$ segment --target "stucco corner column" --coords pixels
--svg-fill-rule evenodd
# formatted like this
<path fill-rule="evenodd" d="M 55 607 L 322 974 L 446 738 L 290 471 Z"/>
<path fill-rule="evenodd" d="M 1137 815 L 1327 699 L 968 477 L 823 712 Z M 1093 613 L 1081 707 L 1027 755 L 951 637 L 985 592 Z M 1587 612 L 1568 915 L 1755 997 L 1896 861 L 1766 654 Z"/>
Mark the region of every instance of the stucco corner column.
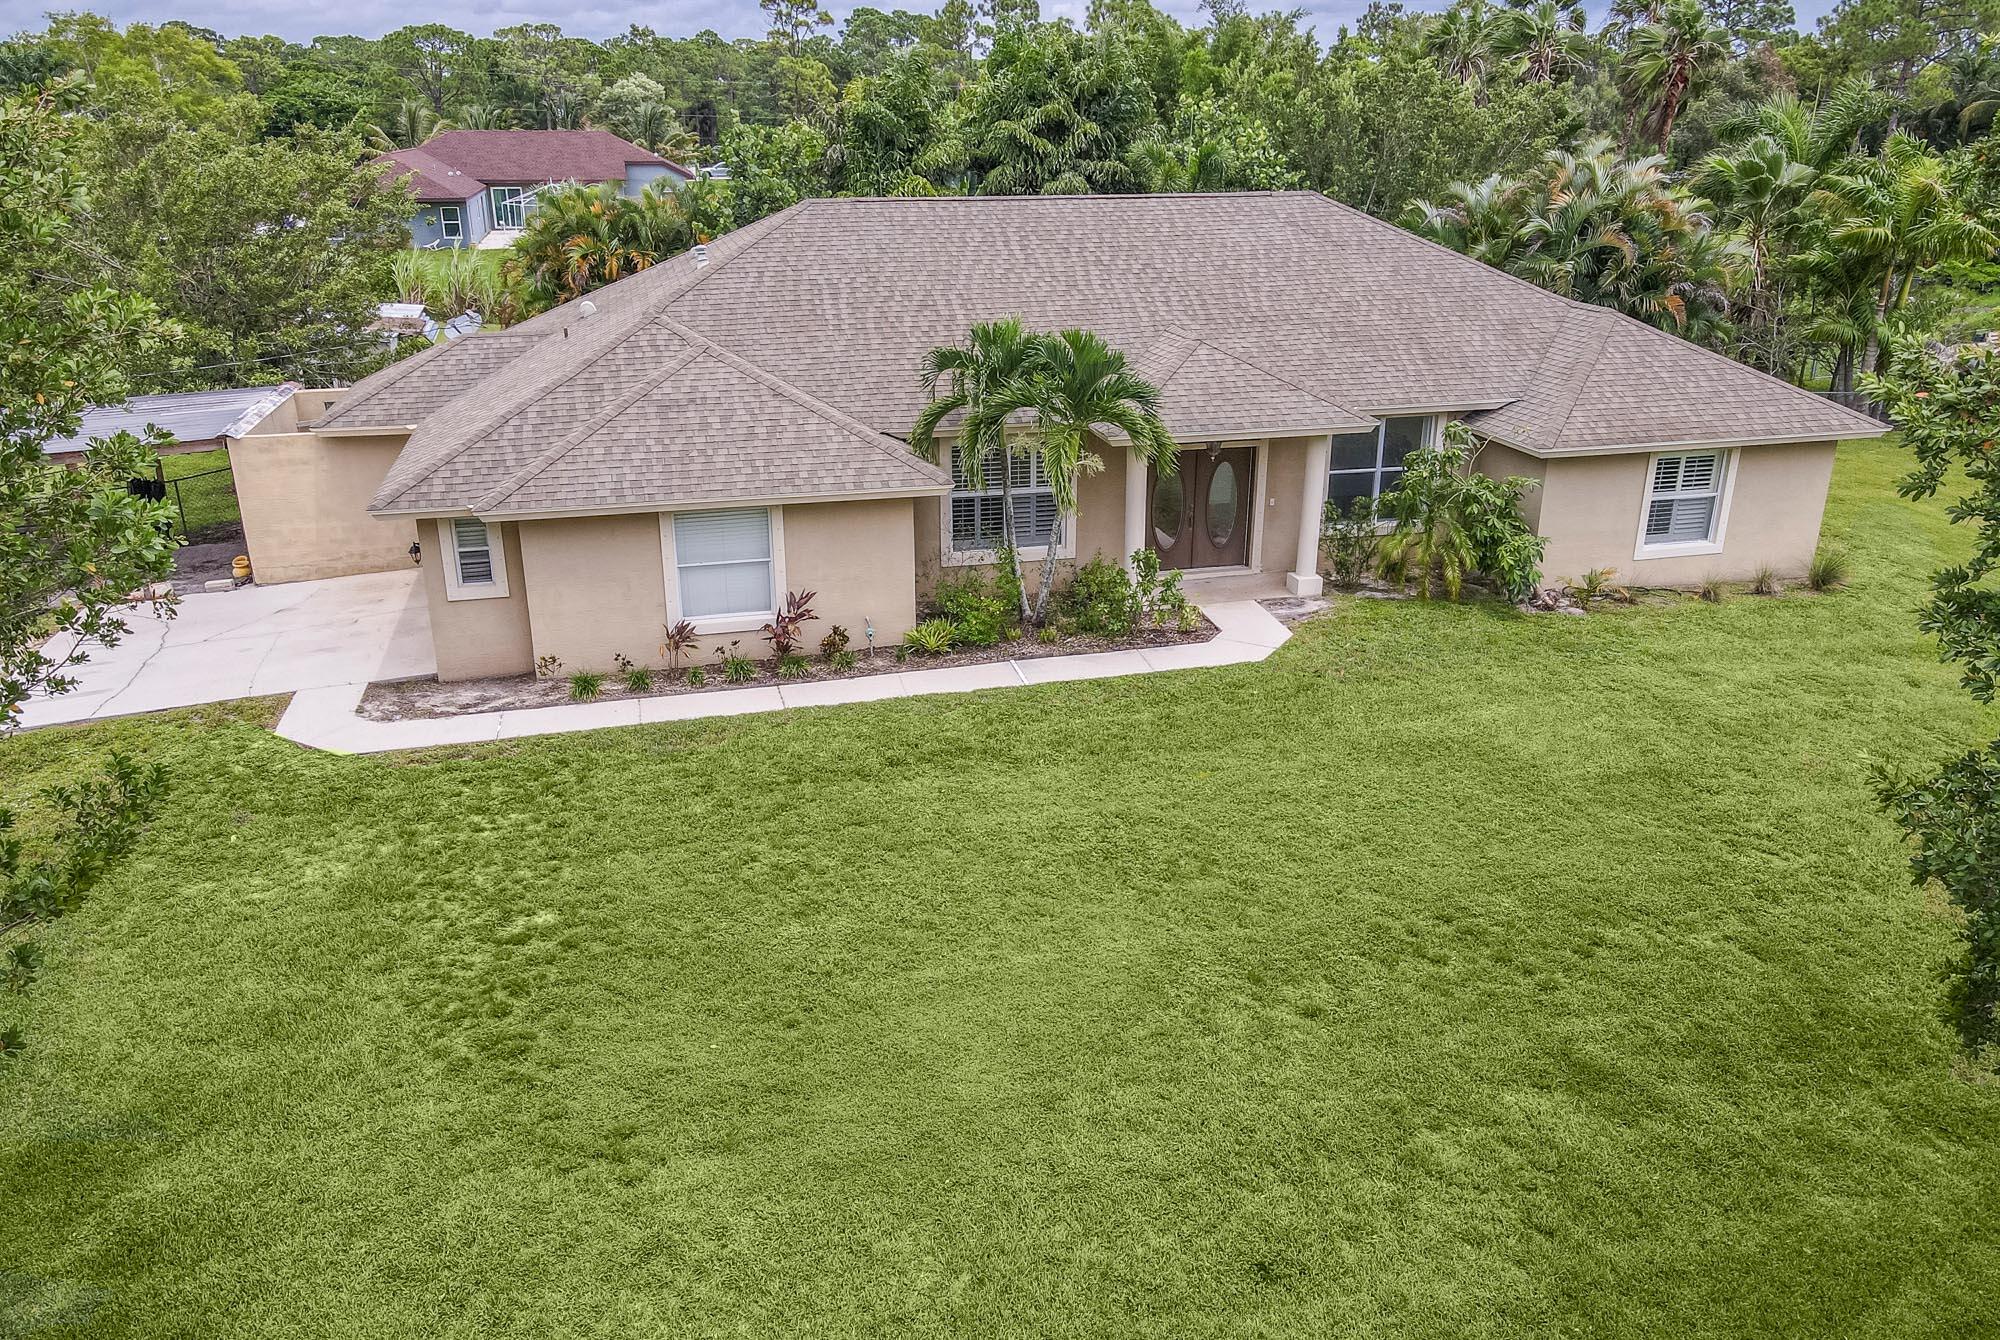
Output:
<path fill-rule="evenodd" d="M 1319 596 L 1324 588 L 1318 568 L 1321 528 L 1330 461 L 1331 437 L 1322 435 L 1307 439 L 1306 456 L 1297 550 L 1293 570 L 1286 575 L 1287 590 L 1295 596 Z"/>
<path fill-rule="evenodd" d="M 1123 565 L 1129 573 L 1134 567 L 1134 556 L 1145 544 L 1147 466 L 1135 454 L 1128 453 L 1125 460 Z"/>

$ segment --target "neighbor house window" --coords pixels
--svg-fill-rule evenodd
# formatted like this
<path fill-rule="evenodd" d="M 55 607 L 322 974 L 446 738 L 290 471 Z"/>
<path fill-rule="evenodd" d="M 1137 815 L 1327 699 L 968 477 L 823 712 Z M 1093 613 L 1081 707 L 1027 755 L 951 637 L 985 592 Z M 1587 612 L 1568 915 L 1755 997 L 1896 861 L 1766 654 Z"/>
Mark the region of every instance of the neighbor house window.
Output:
<path fill-rule="evenodd" d="M 983 472 L 984 489 L 969 488 L 960 459 L 954 454 L 951 465 L 954 492 L 950 495 L 950 543 L 954 552 L 996 550 L 1005 543 L 999 462 L 988 457 Z M 1055 499 L 1039 455 L 1025 454 L 1008 458 L 1015 524 L 1015 543 L 1022 548 L 1047 546 L 1053 533 L 1057 514 Z"/>
<path fill-rule="evenodd" d="M 1330 458 L 1327 496 L 1344 515 L 1355 498 L 1374 499 L 1395 488 L 1402 475 L 1404 460 L 1409 454 L 1430 444 L 1433 416 L 1386 417 L 1373 431 L 1333 436 Z"/>
<path fill-rule="evenodd" d="M 1653 459 L 1645 502 L 1642 547 L 1717 543 L 1727 454 L 1720 452 L 1660 455 Z"/>
<path fill-rule="evenodd" d="M 463 241 L 463 222 L 461 206 L 442 206 L 439 210 L 439 227 L 441 241 L 455 245 Z"/>
<path fill-rule="evenodd" d="M 772 520 L 768 508 L 674 514 L 673 530 L 680 617 L 695 620 L 732 616 L 767 616 L 775 609 Z"/>
<path fill-rule="evenodd" d="M 520 228 L 524 224 L 526 189 L 520 186 L 493 186 L 489 192 L 491 209 L 495 228 Z"/>
<path fill-rule="evenodd" d="M 498 529 L 477 518 L 459 517 L 440 522 L 441 538 L 447 597 L 454 600 L 501 597 L 508 595 L 504 555 Z"/>

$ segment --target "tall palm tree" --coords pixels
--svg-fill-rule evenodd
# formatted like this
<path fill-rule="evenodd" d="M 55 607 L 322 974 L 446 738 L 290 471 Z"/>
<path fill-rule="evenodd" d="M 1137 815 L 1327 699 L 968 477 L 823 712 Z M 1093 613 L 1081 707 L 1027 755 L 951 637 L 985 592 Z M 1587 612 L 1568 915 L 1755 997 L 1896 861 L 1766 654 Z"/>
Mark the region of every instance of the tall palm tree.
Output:
<path fill-rule="evenodd" d="M 1037 352 L 1036 342 L 1015 317 L 972 325 L 965 345 L 933 347 L 922 359 L 919 381 L 928 401 L 918 415 L 909 438 L 912 452 L 935 465 L 940 459 L 939 428 L 954 414 L 963 415 L 951 444 L 957 475 L 973 490 L 986 488 L 986 470 L 996 468 L 1000 476 L 1003 548 L 1025 623 L 1030 615 L 1019 567 L 1011 468 L 1018 443 L 1008 435 L 1008 416 L 1025 398 L 1022 390 Z"/>
<path fill-rule="evenodd" d="M 1871 269 L 1877 282 L 1874 372 L 1882 373 L 1879 333 L 1889 316 L 1903 308 L 1917 274 L 1941 262 L 1988 258 L 2000 244 L 2000 235 L 1978 217 L 1951 180 L 1944 160 L 1907 132 L 1892 133 L 1876 158 L 1858 158 L 1823 177 L 1814 197 L 1829 217 L 1828 243 Z"/>
<path fill-rule="evenodd" d="M 1177 446 L 1160 416 L 1159 388 L 1130 370 L 1125 356 L 1092 332 L 1074 329 L 1035 338 L 1027 376 L 1003 395 L 995 409 L 1031 412 L 1038 426 L 1033 448 L 1040 454 L 1057 509 L 1056 524 L 1045 553 L 1033 618 L 1043 621 L 1053 587 L 1058 547 L 1077 511 L 1080 478 L 1103 468 L 1103 461 L 1089 449 L 1092 431 L 1108 426 L 1128 439 L 1133 458 L 1127 468 L 1171 465 Z"/>
<path fill-rule="evenodd" d="M 1422 49 L 1435 60 L 1444 72 L 1464 84 L 1481 85 L 1499 54 L 1499 39 L 1504 20 L 1492 12 L 1485 0 L 1459 0 L 1452 7 L 1436 17 L 1425 27 Z"/>
<path fill-rule="evenodd" d="M 1632 35 L 1627 65 L 1640 94 L 1651 99 L 1652 110 L 1645 124 L 1650 142 L 1664 150 L 1680 110 L 1699 81 L 1727 59 L 1730 45 L 1725 31 L 1713 25 L 1699 0 L 1671 0 L 1657 21 L 1638 28 Z"/>
<path fill-rule="evenodd" d="M 1795 224 L 1798 209 L 1819 176 L 1811 167 L 1792 158 L 1783 143 L 1769 135 L 1758 135 L 1736 148 L 1712 154 L 1699 165 L 1693 177 L 1696 186 L 1738 230 L 1747 249 L 1749 269 L 1745 332 L 1753 360 L 1781 374 L 1787 360 L 1776 339 L 1783 306 L 1783 291 L 1772 289 L 1773 262 Z"/>
<path fill-rule="evenodd" d="M 1584 33 L 1585 15 L 1582 6 L 1573 0 L 1538 0 L 1524 8 L 1512 10 L 1501 18 L 1497 41 L 1498 50 L 1515 61 L 1520 76 L 1532 82 L 1552 83 L 1583 65 L 1589 45 Z"/>

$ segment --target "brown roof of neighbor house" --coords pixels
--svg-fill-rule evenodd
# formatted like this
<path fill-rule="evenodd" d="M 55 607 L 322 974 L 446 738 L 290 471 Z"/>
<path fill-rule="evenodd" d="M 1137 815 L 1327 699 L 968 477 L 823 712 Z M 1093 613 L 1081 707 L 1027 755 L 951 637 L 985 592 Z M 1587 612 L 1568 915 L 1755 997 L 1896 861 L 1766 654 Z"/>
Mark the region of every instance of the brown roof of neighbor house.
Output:
<path fill-rule="evenodd" d="M 1187 439 L 1340 431 L 1393 411 L 1454 411 L 1494 437 L 1538 454 L 1876 435 L 1883 426 L 1671 335 L 1540 289 L 1311 192 L 1169 196 L 809 200 L 600 291 L 544 314 L 506 332 L 523 343 L 500 368 L 442 362 L 428 375 L 461 391 L 420 420 L 375 506 L 392 511 L 481 507 L 535 455 L 611 413 L 548 469 L 565 482 L 521 493 L 538 507 L 612 508 L 644 487 L 692 488 L 670 429 L 690 415 L 729 417 L 724 388 L 744 396 L 731 446 L 709 435 L 710 467 L 774 489 L 801 479 L 761 481 L 759 461 L 789 456 L 790 406 L 890 437 L 906 434 L 923 399 L 916 372 L 926 349 L 962 341 L 973 322 L 1014 315 L 1034 329 L 1091 328 L 1162 382 L 1170 430 Z M 348 426 L 394 407 L 390 369 L 362 383 L 325 426 Z"/>
<path fill-rule="evenodd" d="M 375 159 L 393 175 L 413 174 L 412 185 L 419 202 L 462 201 L 490 184 L 536 184 L 548 181 L 610 182 L 624 179 L 628 165 L 664 166 L 690 179 L 693 171 L 604 130 L 458 130 L 441 132 L 415 148 L 394 150 Z"/>

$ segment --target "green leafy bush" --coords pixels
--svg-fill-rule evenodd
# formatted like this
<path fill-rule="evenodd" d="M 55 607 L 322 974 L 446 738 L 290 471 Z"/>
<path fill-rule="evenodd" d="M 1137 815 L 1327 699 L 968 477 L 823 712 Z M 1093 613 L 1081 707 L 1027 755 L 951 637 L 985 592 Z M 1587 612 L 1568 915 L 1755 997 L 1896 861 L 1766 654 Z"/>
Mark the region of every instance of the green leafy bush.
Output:
<path fill-rule="evenodd" d="M 1539 482 L 1523 475 L 1497 481 L 1470 468 L 1477 446 L 1464 424 L 1447 424 L 1442 445 L 1409 454 L 1399 486 L 1381 496 L 1377 512 L 1395 523 L 1393 532 L 1383 540 L 1379 566 L 1384 578 L 1398 583 L 1413 582 L 1424 597 L 1439 593 L 1456 601 L 1467 575 L 1485 573 L 1511 601 L 1531 598 L 1541 579 L 1539 564 L 1547 542 L 1527 525 L 1519 507 L 1526 490 Z"/>
<path fill-rule="evenodd" d="M 1131 579 L 1122 567 L 1106 560 L 1100 553 L 1077 569 L 1059 595 L 1056 604 L 1058 614 L 1072 623 L 1079 632 L 1096 637 L 1117 638 L 1131 634 L 1135 625 L 1135 596 Z"/>
<path fill-rule="evenodd" d="M 699 666 L 692 666 L 686 672 L 684 678 L 687 687 L 697 689 L 703 687 L 706 682 L 706 675 L 704 669 Z"/>
<path fill-rule="evenodd" d="M 582 702 L 593 700 L 600 696 L 607 676 L 600 672 L 590 671 L 578 671 L 569 677 L 569 696 L 573 701 Z"/>
<path fill-rule="evenodd" d="M 983 647 L 992 646 L 1019 636 L 1017 607 L 1011 606 L 994 583 L 990 583 L 975 570 L 962 570 L 940 579 L 931 597 L 937 615 L 956 626 L 958 645 Z"/>
<path fill-rule="evenodd" d="M 794 680 L 805 678 L 810 670 L 810 665 L 805 657 L 797 654 L 792 654 L 780 658 L 777 665 L 777 674 L 781 679 Z"/>
<path fill-rule="evenodd" d="M 857 663 L 856 653 L 845 648 L 841 648 L 829 654 L 827 660 L 830 667 L 837 671 L 845 671 L 853 669 Z"/>
<path fill-rule="evenodd" d="M 1377 563 L 1381 538 L 1378 533 L 1374 498 L 1359 497 L 1352 500 L 1347 511 L 1343 514 L 1337 500 L 1329 499 L 1325 505 L 1323 524 L 1323 546 L 1332 579 L 1338 589 L 1355 590 Z"/>
<path fill-rule="evenodd" d="M 735 684 L 747 683 L 755 679 L 757 674 L 757 665 L 752 659 L 732 652 L 724 656 L 722 663 L 722 677 L 726 683 Z"/>

